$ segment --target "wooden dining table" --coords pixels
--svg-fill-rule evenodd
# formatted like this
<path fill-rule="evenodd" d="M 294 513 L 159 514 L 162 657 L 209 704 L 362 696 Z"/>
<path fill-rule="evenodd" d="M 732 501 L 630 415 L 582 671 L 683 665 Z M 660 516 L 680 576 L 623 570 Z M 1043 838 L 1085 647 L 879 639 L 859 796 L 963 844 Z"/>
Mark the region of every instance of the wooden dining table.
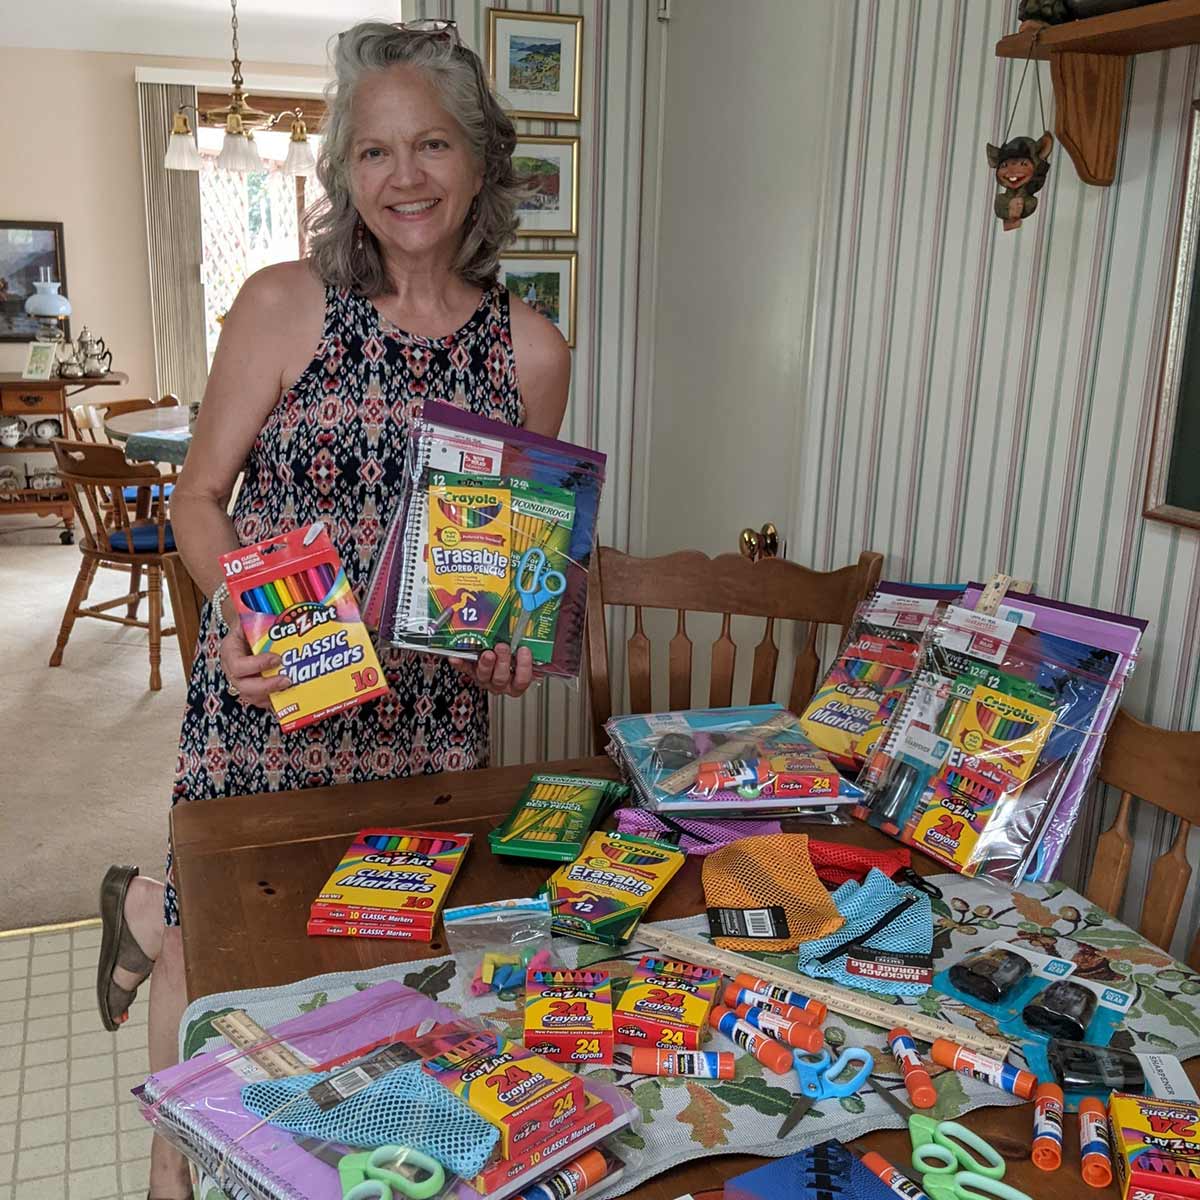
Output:
<path fill-rule="evenodd" d="M 132 461 L 153 461 L 179 466 L 184 462 L 190 442 L 190 410 L 187 406 L 170 405 L 117 414 L 104 418 L 103 427 L 111 440 L 127 446 L 126 456 Z M 129 441 L 132 437 L 139 448 L 136 454 L 130 454 Z"/>
<path fill-rule="evenodd" d="M 182 899 L 182 928 L 188 995 L 192 999 L 218 992 L 279 985 L 328 972 L 350 971 L 447 954 L 440 924 L 431 943 L 307 936 L 305 927 L 310 903 L 358 829 L 377 824 L 473 833 L 473 850 L 453 889 L 455 905 L 534 894 L 554 864 L 496 858 L 489 852 L 486 834 L 502 822 L 535 771 L 617 778 L 616 766 L 605 756 L 377 782 L 218 799 L 175 806 L 171 818 L 176 880 Z M 732 1154 L 700 1158 L 669 1169 L 625 1194 L 638 1200 L 667 1200 L 720 1188 L 723 1181 L 768 1160 Z M 1011 1162 L 1004 1181 L 1036 1198 L 1053 1194 L 1056 1200 L 1083 1200 L 1098 1193 L 1080 1179 L 1076 1122 L 1067 1121 L 1062 1169 L 1052 1176 L 1039 1171 L 1027 1158 Z M 961 1120 L 984 1137 L 1028 1145 L 1031 1139 L 1032 1107 L 1026 1105 L 977 1109 Z M 699 858 L 691 857 L 650 911 L 653 921 L 686 916 L 704 911 Z M 796 826 L 824 839 L 880 849 L 896 844 L 870 827 L 857 822 L 848 826 Z M 861 1152 L 872 1148 L 896 1165 L 905 1165 L 911 1152 L 906 1131 L 876 1131 L 851 1144 Z M 923 875 L 942 873 L 943 867 L 914 852 L 914 867 Z M 1199 1057 L 1185 1066 L 1193 1084 L 1200 1083 Z"/>

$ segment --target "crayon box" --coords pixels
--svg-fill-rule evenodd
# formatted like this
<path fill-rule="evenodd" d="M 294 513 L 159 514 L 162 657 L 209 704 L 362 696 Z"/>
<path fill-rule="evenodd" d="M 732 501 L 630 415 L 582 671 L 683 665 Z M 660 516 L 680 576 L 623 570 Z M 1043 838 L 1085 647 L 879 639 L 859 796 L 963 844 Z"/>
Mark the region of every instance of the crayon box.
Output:
<path fill-rule="evenodd" d="M 282 657 L 281 671 L 293 681 L 293 687 L 269 697 L 284 733 L 294 731 L 340 711 L 384 695 L 389 689 L 340 561 L 323 525 L 319 522 L 221 556 L 221 565 L 252 653 L 274 652 Z"/>
<path fill-rule="evenodd" d="M 552 969 L 527 971 L 524 1019 L 524 1043 L 528 1050 L 556 1062 L 611 1064 L 613 1049 L 613 1016 L 611 982 L 607 971 Z"/>
<path fill-rule="evenodd" d="M 716 1000 L 722 973 L 713 969 L 664 960 L 648 954 L 637 965 L 614 1013 L 614 1037 L 617 1044 L 646 1046 L 662 1049 L 698 1049 L 707 1026 L 709 1011 Z"/>
<path fill-rule="evenodd" d="M 556 1137 L 583 1120 L 586 1098 L 581 1079 L 499 1035 L 479 1032 L 423 1063 L 421 1068 L 500 1131 L 500 1154 L 511 1159 Z"/>
<path fill-rule="evenodd" d="M 1200 1103 L 1127 1095 L 1114 1092 L 1110 1096 L 1108 1108 L 1117 1178 L 1123 1200 L 1194 1200 L 1200 1196 Z"/>

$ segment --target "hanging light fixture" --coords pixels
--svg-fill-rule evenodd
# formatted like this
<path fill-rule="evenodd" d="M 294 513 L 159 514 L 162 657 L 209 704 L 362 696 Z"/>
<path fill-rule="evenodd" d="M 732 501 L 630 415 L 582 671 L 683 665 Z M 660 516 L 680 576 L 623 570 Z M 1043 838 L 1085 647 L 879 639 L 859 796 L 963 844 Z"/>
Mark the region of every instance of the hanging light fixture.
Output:
<path fill-rule="evenodd" d="M 307 137 L 307 130 L 301 108 L 271 115 L 251 106 L 244 91 L 239 53 L 237 0 L 230 0 L 232 13 L 232 92 L 229 105 L 222 108 L 202 111 L 191 105 L 180 105 L 174 115 L 164 165 L 167 169 L 200 170 L 201 160 L 187 115 L 188 110 L 196 113 L 198 121 L 223 125 L 225 133 L 217 164 L 221 168 L 241 172 L 262 171 L 264 165 L 253 140 L 255 131 L 272 129 L 285 117 L 292 118 L 289 151 L 283 166 L 284 174 L 305 175 L 314 172 L 315 162 Z"/>

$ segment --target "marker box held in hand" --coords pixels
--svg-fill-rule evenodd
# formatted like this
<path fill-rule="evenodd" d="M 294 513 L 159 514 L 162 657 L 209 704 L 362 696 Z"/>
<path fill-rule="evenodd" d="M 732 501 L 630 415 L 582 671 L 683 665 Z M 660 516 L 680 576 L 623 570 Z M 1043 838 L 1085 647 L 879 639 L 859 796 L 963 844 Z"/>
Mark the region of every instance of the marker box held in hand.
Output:
<path fill-rule="evenodd" d="M 252 654 L 276 653 L 284 660 L 280 669 L 294 683 L 292 687 L 269 697 L 284 732 L 291 732 L 350 707 L 380 697 L 389 689 L 338 556 L 323 525 L 318 523 L 221 556 L 220 562 Z"/>

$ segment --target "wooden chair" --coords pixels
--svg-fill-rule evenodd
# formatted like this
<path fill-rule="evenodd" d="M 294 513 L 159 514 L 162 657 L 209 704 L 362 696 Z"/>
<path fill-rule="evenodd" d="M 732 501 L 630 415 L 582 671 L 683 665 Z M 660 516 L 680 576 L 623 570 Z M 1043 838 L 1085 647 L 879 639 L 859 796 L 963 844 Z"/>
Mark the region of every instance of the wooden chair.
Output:
<path fill-rule="evenodd" d="M 1187 859 L 1188 834 L 1194 824 L 1200 823 L 1200 731 L 1169 731 L 1145 723 L 1119 709 L 1103 749 L 1098 779 L 1121 790 L 1120 806 L 1112 825 L 1098 840 L 1085 896 L 1094 904 L 1110 913 L 1118 912 L 1125 893 L 1135 844 L 1129 828 L 1130 809 L 1134 795 L 1180 820 L 1171 848 L 1156 860 L 1151 871 L 1142 906 L 1139 930 L 1153 944 L 1168 949 L 1174 939 L 1179 914 L 1192 872 Z M 1200 933 L 1191 944 L 1187 963 L 1200 970 Z"/>
<path fill-rule="evenodd" d="M 799 712 L 815 690 L 819 666 L 815 643 L 819 624 L 835 624 L 845 629 L 856 605 L 879 580 L 883 559 L 877 552 L 863 552 L 856 564 L 821 573 L 783 559 L 751 560 L 731 553 L 714 559 L 699 551 L 684 551 L 656 558 L 636 558 L 603 546 L 592 555 L 588 597 L 587 642 L 594 744 L 600 754 L 606 741 L 603 726 L 612 713 L 605 607 L 634 606 L 634 631 L 627 644 L 631 710 L 636 713 L 651 711 L 651 645 L 643 627 L 643 608 L 676 609 L 677 629 L 669 644 L 669 706 L 672 711 L 692 707 L 692 643 L 685 628 L 688 611 L 723 614 L 721 635 L 713 645 L 708 704 L 712 707 L 731 706 L 736 653 L 730 625 L 734 615 L 765 618 L 764 636 L 755 648 L 749 704 L 770 702 L 773 694 L 779 653 L 773 632 L 776 620 L 808 622 L 807 638 L 796 659 L 788 707 Z"/>
<path fill-rule="evenodd" d="M 101 403 L 73 405 L 68 411 L 72 435 L 76 440 L 89 441 L 99 444 L 113 444 L 104 429 L 104 421 L 109 417 L 126 413 L 144 411 L 151 409 L 179 407 L 180 402 L 177 396 L 168 392 L 158 401 L 148 398 L 137 398 Z"/>
<path fill-rule="evenodd" d="M 76 617 L 88 617 L 149 630 L 150 690 L 160 690 L 161 637 L 175 634 L 174 626 L 162 628 L 162 574 L 175 549 L 164 496 L 164 480 L 153 464 L 127 464 L 119 447 L 56 438 L 52 443 L 60 476 L 70 494 L 80 530 L 79 546 L 82 561 L 48 665 L 59 666 Z M 130 590 L 119 598 L 88 607 L 84 603 L 100 567 L 124 571 L 130 575 Z M 148 599 L 148 619 L 144 621 L 133 615 L 141 598 Z M 118 616 L 106 611 L 127 604 L 127 616 Z M 131 505 L 125 493 L 132 486 L 136 498 Z M 147 588 L 140 589 L 142 569 L 146 572 Z"/>

